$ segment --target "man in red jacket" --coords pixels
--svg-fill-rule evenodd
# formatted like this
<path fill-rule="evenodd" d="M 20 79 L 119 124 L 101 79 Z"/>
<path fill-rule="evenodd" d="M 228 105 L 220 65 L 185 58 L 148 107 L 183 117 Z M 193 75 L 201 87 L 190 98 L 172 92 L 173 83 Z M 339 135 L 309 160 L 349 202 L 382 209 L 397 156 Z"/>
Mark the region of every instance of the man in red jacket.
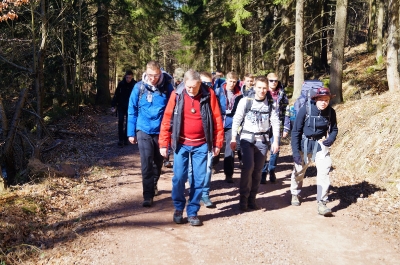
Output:
<path fill-rule="evenodd" d="M 201 82 L 200 74 L 191 69 L 185 73 L 184 80 L 184 85 L 178 87 L 171 96 L 164 114 L 159 139 L 160 152 L 165 158 L 167 155 L 167 149 L 170 142 L 174 153 L 174 162 L 173 167 L 174 175 L 172 179 L 172 198 L 175 210 L 173 217 L 173 221 L 178 224 L 183 223 L 183 212 L 186 203 L 185 194 L 185 184 L 188 179 L 189 166 L 192 167 L 190 190 L 188 203 L 186 209 L 189 223 L 193 226 L 197 226 L 201 225 L 201 221 L 197 218 L 197 213 L 200 208 L 200 202 L 207 169 L 207 160 L 208 152 L 212 151 L 214 156 L 218 155 L 222 146 L 224 133 L 220 109 L 213 90 Z"/>

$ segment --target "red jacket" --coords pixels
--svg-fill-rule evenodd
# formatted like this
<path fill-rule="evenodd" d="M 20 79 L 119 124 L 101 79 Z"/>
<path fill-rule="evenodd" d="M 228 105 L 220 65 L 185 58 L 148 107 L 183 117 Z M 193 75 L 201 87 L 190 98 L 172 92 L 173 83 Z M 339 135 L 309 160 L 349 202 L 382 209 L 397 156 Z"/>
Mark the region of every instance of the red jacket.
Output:
<path fill-rule="evenodd" d="M 201 84 L 200 90 L 202 94 L 200 102 L 200 109 L 203 127 L 209 152 L 213 147 L 217 147 L 221 149 L 223 145 L 224 136 L 224 132 L 221 113 L 217 99 L 213 90 L 203 84 Z M 184 92 L 184 86 L 182 86 L 177 88 L 171 95 L 165 111 L 161 125 L 161 128 L 159 138 L 159 144 L 160 148 L 166 148 L 171 143 L 172 150 L 176 150 L 177 145 L 181 131 L 181 123 L 183 116 L 184 96 L 182 92 Z"/>

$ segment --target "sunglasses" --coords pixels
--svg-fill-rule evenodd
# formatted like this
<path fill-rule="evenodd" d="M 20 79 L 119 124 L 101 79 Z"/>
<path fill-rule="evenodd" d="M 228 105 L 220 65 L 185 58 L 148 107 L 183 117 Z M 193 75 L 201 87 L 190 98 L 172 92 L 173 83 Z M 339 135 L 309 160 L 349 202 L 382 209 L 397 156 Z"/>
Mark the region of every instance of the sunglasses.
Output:
<path fill-rule="evenodd" d="M 269 82 L 273 83 L 274 82 L 278 82 L 278 80 L 269 80 Z"/>

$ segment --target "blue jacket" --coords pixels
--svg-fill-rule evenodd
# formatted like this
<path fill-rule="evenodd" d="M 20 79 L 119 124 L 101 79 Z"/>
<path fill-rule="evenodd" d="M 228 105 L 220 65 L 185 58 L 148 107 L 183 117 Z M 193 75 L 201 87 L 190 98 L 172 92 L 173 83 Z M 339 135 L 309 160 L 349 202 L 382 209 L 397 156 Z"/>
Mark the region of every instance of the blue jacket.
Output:
<path fill-rule="evenodd" d="M 153 91 L 151 90 L 150 86 L 141 81 L 136 84 L 133 89 L 129 100 L 127 130 L 127 136 L 129 137 L 136 136 L 137 131 L 141 131 L 147 134 L 159 134 L 162 120 L 167 103 L 170 95 L 174 89 L 171 83 L 171 78 L 164 74 L 162 83 L 156 86 L 157 90 Z"/>
<path fill-rule="evenodd" d="M 243 96 L 238 85 L 236 85 L 233 91 L 235 97 L 233 106 L 230 113 L 227 113 L 227 107 L 228 105 L 227 98 L 226 83 L 223 83 L 220 87 L 215 90 L 215 93 L 218 99 L 220 107 L 221 107 L 221 114 L 223 118 L 224 124 L 224 129 L 228 129 L 232 128 L 232 123 L 234 114 L 235 114 L 238 103 Z"/>

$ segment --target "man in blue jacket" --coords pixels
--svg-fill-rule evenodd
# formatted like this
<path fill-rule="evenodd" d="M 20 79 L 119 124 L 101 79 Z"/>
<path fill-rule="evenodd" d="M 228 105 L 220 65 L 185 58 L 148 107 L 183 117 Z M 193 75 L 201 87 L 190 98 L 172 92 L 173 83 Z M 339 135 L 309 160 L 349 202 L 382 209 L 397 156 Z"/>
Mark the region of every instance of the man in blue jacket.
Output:
<path fill-rule="evenodd" d="M 153 197 L 158 195 L 157 183 L 159 179 L 163 162 L 163 158 L 159 150 L 159 146 L 158 142 L 161 124 L 166 106 L 170 95 L 173 89 L 171 82 L 171 77 L 167 74 L 163 74 L 159 63 L 155 61 L 151 61 L 147 63 L 145 74 L 143 72 L 142 80 L 136 84 L 132 92 L 129 100 L 128 117 L 128 139 L 133 144 L 138 143 L 139 153 L 140 151 L 142 177 L 143 195 L 144 200 L 142 206 L 145 207 L 151 207 L 153 203 Z"/>

